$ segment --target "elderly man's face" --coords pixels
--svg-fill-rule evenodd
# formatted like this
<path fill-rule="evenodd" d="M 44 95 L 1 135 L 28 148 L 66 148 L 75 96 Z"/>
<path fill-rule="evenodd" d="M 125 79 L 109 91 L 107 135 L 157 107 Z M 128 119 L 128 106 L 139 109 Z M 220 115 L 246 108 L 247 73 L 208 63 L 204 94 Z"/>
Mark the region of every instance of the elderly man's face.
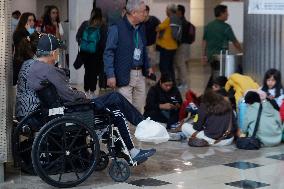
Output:
<path fill-rule="evenodd" d="M 133 15 L 137 22 L 139 23 L 143 22 L 146 18 L 147 14 L 146 13 L 146 6 L 143 2 L 139 7 L 138 9 L 133 11 Z"/>

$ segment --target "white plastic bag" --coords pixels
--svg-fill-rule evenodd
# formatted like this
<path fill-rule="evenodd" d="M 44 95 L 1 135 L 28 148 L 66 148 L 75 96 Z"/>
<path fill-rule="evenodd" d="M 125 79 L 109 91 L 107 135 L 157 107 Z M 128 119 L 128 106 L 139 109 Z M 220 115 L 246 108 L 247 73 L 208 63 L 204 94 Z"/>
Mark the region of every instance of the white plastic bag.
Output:
<path fill-rule="evenodd" d="M 156 144 L 164 142 L 167 142 L 169 139 L 169 135 L 165 127 L 158 123 L 154 121 L 150 120 L 150 118 L 147 118 L 147 119 L 138 124 L 137 128 L 136 126 L 135 136 L 139 141 L 148 142 L 152 142 Z"/>

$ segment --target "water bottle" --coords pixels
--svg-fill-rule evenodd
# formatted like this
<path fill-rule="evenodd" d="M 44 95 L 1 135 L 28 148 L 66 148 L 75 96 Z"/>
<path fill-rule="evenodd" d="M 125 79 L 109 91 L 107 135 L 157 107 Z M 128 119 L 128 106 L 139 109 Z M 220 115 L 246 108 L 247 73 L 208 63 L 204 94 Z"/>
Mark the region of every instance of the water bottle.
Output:
<path fill-rule="evenodd" d="M 247 107 L 247 103 L 246 105 L 244 98 L 243 98 L 239 100 L 238 107 L 238 126 L 242 131 L 242 129 L 244 126 L 244 120 L 246 112 Z"/>

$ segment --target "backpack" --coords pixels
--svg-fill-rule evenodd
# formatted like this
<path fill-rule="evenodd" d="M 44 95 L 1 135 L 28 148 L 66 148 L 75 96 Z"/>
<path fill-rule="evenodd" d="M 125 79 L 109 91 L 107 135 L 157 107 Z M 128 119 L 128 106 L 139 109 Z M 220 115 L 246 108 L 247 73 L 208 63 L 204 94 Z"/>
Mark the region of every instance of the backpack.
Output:
<path fill-rule="evenodd" d="M 180 42 L 182 38 L 182 29 L 181 20 L 180 22 L 179 18 L 175 17 L 171 17 L 170 20 L 170 25 L 172 32 L 172 36 L 175 41 Z"/>
<path fill-rule="evenodd" d="M 191 44 L 195 41 L 196 35 L 196 27 L 192 24 L 189 22 L 188 23 L 189 27 L 188 28 L 188 34 L 189 44 Z"/>
<path fill-rule="evenodd" d="M 84 52 L 91 53 L 95 53 L 97 49 L 97 45 L 100 40 L 100 30 L 101 29 L 90 26 L 87 26 L 89 27 L 86 27 L 83 33 L 80 46 L 80 50 Z"/>

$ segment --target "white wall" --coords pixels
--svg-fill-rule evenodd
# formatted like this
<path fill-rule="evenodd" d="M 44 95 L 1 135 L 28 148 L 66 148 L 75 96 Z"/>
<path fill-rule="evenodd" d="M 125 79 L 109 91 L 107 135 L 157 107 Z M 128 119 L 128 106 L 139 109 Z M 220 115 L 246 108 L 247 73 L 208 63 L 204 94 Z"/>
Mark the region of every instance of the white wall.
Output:
<path fill-rule="evenodd" d="M 37 6 L 37 1 L 35 0 L 12 0 L 12 12 L 16 10 L 18 10 L 22 13 L 26 12 L 30 12 L 36 14 Z"/>
<path fill-rule="evenodd" d="M 227 23 L 231 25 L 234 32 L 238 40 L 242 43 L 243 41 L 244 20 L 244 3 L 242 2 L 223 2 L 222 4 L 226 5 L 228 6 L 229 18 L 227 22 Z"/>
<path fill-rule="evenodd" d="M 83 65 L 80 70 L 75 70 L 73 66 L 73 62 L 75 61 L 78 50 L 78 46 L 76 40 L 76 34 L 79 27 L 81 23 L 89 18 L 92 8 L 93 4 L 93 0 L 84 0 L 84 2 L 85 3 L 81 3 L 83 0 L 69 0 L 69 13 L 70 11 L 69 18 L 69 60 L 70 68 L 71 82 L 75 84 L 83 84 L 84 70 Z"/>

